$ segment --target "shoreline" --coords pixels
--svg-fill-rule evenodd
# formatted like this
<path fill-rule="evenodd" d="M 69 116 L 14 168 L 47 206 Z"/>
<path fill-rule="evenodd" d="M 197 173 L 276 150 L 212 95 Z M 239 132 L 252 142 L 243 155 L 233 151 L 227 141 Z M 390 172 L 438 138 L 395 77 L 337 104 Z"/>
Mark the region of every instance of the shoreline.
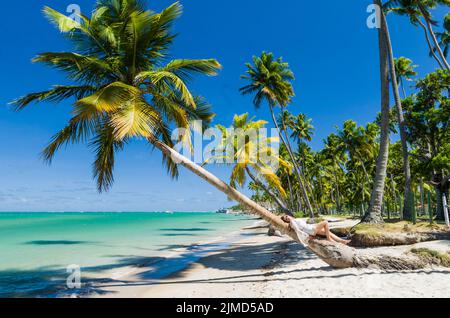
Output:
<path fill-rule="evenodd" d="M 159 260 L 152 262 L 146 262 L 130 264 L 110 271 L 106 271 L 101 274 L 87 275 L 87 285 L 81 288 L 81 292 L 75 293 L 71 297 L 115 297 L 124 297 L 121 291 L 117 294 L 114 290 L 110 289 L 112 281 L 124 285 L 119 288 L 126 287 L 134 287 L 139 286 L 139 281 L 138 277 L 144 278 L 145 282 L 140 283 L 150 286 L 153 285 L 158 285 L 160 282 L 188 269 L 194 264 L 215 253 L 226 250 L 243 239 L 246 229 L 252 229 L 260 224 L 260 220 L 255 218 L 254 222 L 250 225 L 217 237 L 204 238 L 187 246 L 174 249 L 170 251 L 164 252 L 159 255 Z M 107 281 L 107 283 L 95 283 L 98 279 Z"/>
<path fill-rule="evenodd" d="M 437 267 L 418 271 L 382 271 L 375 269 L 354 269 L 336 270 L 331 268 L 306 249 L 284 237 L 268 237 L 266 229 L 254 228 L 250 226 L 239 231 L 238 240 L 231 242 L 225 247 L 212 251 L 185 267 L 163 278 L 154 280 L 146 278 L 145 274 L 149 268 L 139 268 L 133 275 L 124 276 L 120 281 L 96 285 L 103 293 L 90 295 L 90 297 L 149 298 L 280 298 L 288 297 L 301 298 L 352 297 L 389 298 L 414 297 L 441 297 L 450 298 L 450 269 Z M 450 247 L 449 241 L 435 243 Z M 224 239 L 231 239 L 228 235 Z"/>
<path fill-rule="evenodd" d="M 222 216 L 211 213 L 176 213 L 172 215 L 148 213 L 144 215 L 133 213 L 96 212 L 92 214 L 73 213 L 28 213 L 24 214 L 12 212 L 6 215 L 0 215 L 0 227 L 9 229 L 9 232 L 3 231 L 1 250 L 3 258 L 0 271 L 0 279 L 3 283 L 0 292 L 1 297 L 33 298 L 38 297 L 47 298 L 86 297 L 103 292 L 99 286 L 106 283 L 124 282 L 130 277 L 136 276 L 145 269 L 146 273 L 145 280 L 156 280 L 186 268 L 190 264 L 218 249 L 224 249 L 238 238 L 241 228 L 255 223 L 256 218 L 248 216 L 244 217 Z M 68 267 L 80 274 L 80 288 L 67 282 L 69 276 Z"/>

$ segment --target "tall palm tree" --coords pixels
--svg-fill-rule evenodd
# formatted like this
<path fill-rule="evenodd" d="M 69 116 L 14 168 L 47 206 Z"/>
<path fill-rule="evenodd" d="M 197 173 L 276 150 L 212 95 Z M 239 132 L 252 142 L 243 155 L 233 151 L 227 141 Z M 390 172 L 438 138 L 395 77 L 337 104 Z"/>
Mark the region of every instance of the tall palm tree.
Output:
<path fill-rule="evenodd" d="M 189 129 L 192 119 L 210 121 L 214 115 L 207 104 L 201 98 L 195 97 L 187 87 L 186 80 L 197 74 L 215 75 L 221 65 L 215 60 L 176 60 L 166 63 L 169 48 L 175 38 L 170 29 L 173 23 L 180 15 L 183 7 L 177 2 L 157 14 L 148 10 L 137 0 L 99 0 L 90 18 L 82 16 L 80 24 L 47 6 L 44 11 L 49 20 L 57 26 L 74 45 L 76 52 L 50 53 L 39 54 L 34 60 L 64 71 L 69 79 L 76 85 L 60 85 L 43 92 L 29 94 L 13 102 L 18 111 L 33 102 L 51 101 L 56 102 L 74 98 L 72 117 L 64 128 L 54 136 L 43 152 L 44 159 L 50 163 L 61 147 L 69 144 L 86 143 L 94 150 L 96 159 L 92 167 L 99 191 L 107 191 L 114 182 L 113 173 L 116 153 L 124 149 L 128 142 L 140 137 L 162 152 L 164 162 L 171 176 L 178 177 L 178 166 L 183 166 L 253 212 L 288 234 L 294 239 L 299 240 L 279 218 L 206 170 L 174 150 L 170 127 Z M 323 250 L 317 249 L 316 253 L 325 259 Z M 190 142 L 189 133 L 181 141 Z"/>
<path fill-rule="evenodd" d="M 276 142 L 278 142 L 278 138 L 268 138 L 259 134 L 259 130 L 265 128 L 267 121 L 254 121 L 253 118 L 249 118 L 249 113 L 234 116 L 231 130 L 221 125 L 215 126 L 220 130 L 222 135 L 222 139 L 215 155 L 208 159 L 207 163 L 224 162 L 233 162 L 234 167 L 230 179 L 230 185 L 234 188 L 238 186 L 243 187 L 246 182 L 246 174 L 250 177 L 254 183 L 261 187 L 279 207 L 283 213 L 293 215 L 281 198 L 287 198 L 286 192 L 282 186 L 279 178 L 270 166 L 271 163 L 276 163 L 277 165 L 287 169 L 291 169 L 291 165 L 279 157 L 277 152 L 271 145 Z M 280 193 L 276 194 L 272 189 Z"/>
<path fill-rule="evenodd" d="M 412 77 L 417 76 L 417 72 L 415 72 L 416 65 L 412 65 L 412 60 L 409 59 L 404 57 L 399 57 L 401 58 L 395 59 L 395 66 L 397 78 L 397 82 L 401 84 L 402 90 L 403 90 L 404 98 L 408 97 L 407 96 L 404 83 L 404 80 L 408 81 L 412 81 Z"/>
<path fill-rule="evenodd" d="M 345 174 L 344 163 L 346 161 L 346 157 L 345 152 L 339 150 L 339 138 L 334 134 L 330 134 L 324 142 L 326 147 L 322 151 L 326 161 L 328 160 L 331 172 L 330 174 L 333 178 L 332 182 L 334 183 L 336 191 L 337 197 L 337 206 L 338 212 L 341 212 L 342 207 L 341 204 L 341 193 L 340 184 L 342 180 L 338 179 L 344 174 Z"/>
<path fill-rule="evenodd" d="M 369 223 L 383 223 L 382 209 L 384 201 L 385 184 L 387 176 L 387 168 L 389 156 L 389 146 L 390 142 L 389 138 L 390 126 L 390 108 L 389 85 L 389 74 L 388 53 L 387 42 L 385 36 L 385 26 L 383 23 L 378 31 L 379 48 L 380 64 L 381 94 L 381 122 L 380 129 L 381 133 L 380 140 L 380 149 L 377 162 L 375 178 L 372 192 L 370 205 L 368 210 L 363 219 L 364 222 Z M 381 0 L 376 0 L 373 2 L 381 7 Z M 401 63 L 396 63 L 404 67 L 405 62 L 402 58 Z M 405 67 L 402 69 L 409 69 Z"/>
<path fill-rule="evenodd" d="M 294 74 L 289 68 L 288 63 L 285 63 L 282 58 L 275 59 L 273 53 L 262 52 L 261 57 L 253 56 L 253 64 L 249 63 L 246 64 L 247 70 L 246 74 L 241 77 L 251 82 L 239 90 L 243 95 L 254 94 L 253 102 L 256 108 L 260 108 L 264 101 L 269 107 L 273 122 L 279 133 L 280 137 L 288 152 L 293 164 L 294 170 L 296 174 L 305 203 L 312 217 L 314 212 L 308 196 L 301 172 L 296 162 L 289 139 L 287 135 L 286 127 L 279 127 L 274 107 L 278 106 L 282 108 L 282 113 L 294 95 L 294 91 L 291 82 L 294 78 Z"/>
<path fill-rule="evenodd" d="M 405 179 L 404 192 L 404 208 L 403 215 L 405 219 L 412 220 L 412 184 L 411 169 L 409 155 L 405 120 L 403 112 L 402 101 L 400 96 L 397 78 L 393 48 L 391 40 L 389 28 L 384 11 L 382 9 L 380 13 L 381 23 L 381 29 L 387 45 L 389 66 L 392 89 L 394 96 L 397 113 L 397 118 L 399 126 L 401 143 L 402 143 L 403 161 L 403 166 Z M 381 5 L 381 0 L 376 0 L 379 5 Z"/>
<path fill-rule="evenodd" d="M 181 13 L 180 3 L 175 3 L 159 13 L 150 12 L 137 0 L 98 0 L 91 17 L 81 16 L 79 23 L 52 9 L 45 8 L 46 15 L 67 37 L 75 46 L 74 52 L 40 54 L 35 60 L 64 71 L 74 85 L 57 86 L 47 91 L 29 94 L 15 101 L 16 108 L 20 110 L 33 102 L 48 101 L 59 102 L 74 98 L 72 116 L 67 125 L 55 135 L 43 153 L 45 159 L 50 162 L 61 147 L 69 144 L 86 143 L 93 148 L 96 158 L 93 168 L 99 191 L 106 191 L 112 186 L 115 155 L 133 139 L 141 138 L 160 151 L 172 176 L 177 176 L 178 166 L 183 166 L 225 194 L 285 233 L 296 241 L 300 241 L 297 235 L 278 217 L 172 148 L 173 143 L 170 137 L 170 127 L 190 128 L 190 120 L 204 119 L 209 122 L 213 116 L 208 105 L 191 93 L 186 84 L 186 80 L 195 74 L 215 75 L 221 65 L 215 60 L 175 60 L 165 64 L 170 46 L 174 39 L 171 26 Z M 310 239 L 307 246 L 325 262 L 335 268 L 364 267 L 378 261 L 369 258 L 348 247 Z M 189 135 L 180 137 L 181 141 L 189 142 Z"/>
<path fill-rule="evenodd" d="M 430 49 L 430 54 L 432 54 L 437 61 L 441 68 L 450 71 L 450 66 L 446 58 L 444 53 L 439 44 L 436 33 L 434 32 L 433 27 L 434 22 L 431 15 L 430 10 L 440 5 L 450 6 L 449 0 L 388 0 L 385 6 L 388 10 L 395 12 L 401 15 L 408 15 L 412 24 L 416 25 L 418 24 L 424 29 L 428 45 Z M 425 23 L 421 20 L 421 16 L 424 19 Z M 435 54 L 436 50 L 439 56 Z"/>

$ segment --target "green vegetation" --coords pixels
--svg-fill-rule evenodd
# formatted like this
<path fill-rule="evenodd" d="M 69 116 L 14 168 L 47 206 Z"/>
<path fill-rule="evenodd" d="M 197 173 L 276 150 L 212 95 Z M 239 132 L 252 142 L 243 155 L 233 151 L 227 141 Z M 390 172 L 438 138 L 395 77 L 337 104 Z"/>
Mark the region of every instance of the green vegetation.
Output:
<path fill-rule="evenodd" d="M 428 262 L 435 264 L 439 266 L 450 267 L 450 251 L 446 253 L 442 253 L 438 251 L 432 250 L 425 248 L 420 248 L 418 249 L 412 249 L 411 252 L 416 255 L 425 260 Z"/>
<path fill-rule="evenodd" d="M 377 234 L 381 235 L 385 233 L 419 233 L 442 232 L 446 232 L 450 233 L 450 229 L 446 228 L 446 225 L 431 224 L 424 222 L 413 224 L 411 222 L 403 221 L 396 221 L 396 222 L 380 224 L 379 225 L 365 224 L 359 224 L 353 229 L 354 233 L 359 234 Z"/>

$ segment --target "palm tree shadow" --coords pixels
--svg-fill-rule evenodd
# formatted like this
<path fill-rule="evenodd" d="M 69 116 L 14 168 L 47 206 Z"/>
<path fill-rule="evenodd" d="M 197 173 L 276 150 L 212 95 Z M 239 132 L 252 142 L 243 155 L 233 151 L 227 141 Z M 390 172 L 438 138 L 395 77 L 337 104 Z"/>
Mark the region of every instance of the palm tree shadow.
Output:
<path fill-rule="evenodd" d="M 303 269 L 283 270 L 283 266 L 316 259 L 315 255 L 294 242 L 288 242 L 282 243 L 276 242 L 254 247 L 251 243 L 245 244 L 224 245 L 219 243 L 191 246 L 178 255 L 171 257 L 157 257 L 110 255 L 115 261 L 104 265 L 83 267 L 81 272 L 96 274 L 92 277 L 82 276 L 82 288 L 76 290 L 68 288 L 66 282 L 68 275 L 65 269 L 54 267 L 48 267 L 31 270 L 8 270 L 0 271 L 0 280 L 3 284 L 0 288 L 0 297 L 39 297 L 43 298 L 52 297 L 85 297 L 95 295 L 107 295 L 115 293 L 111 288 L 120 287 L 184 284 L 223 284 L 299 280 L 297 281 L 325 278 L 339 278 L 353 276 L 379 274 L 379 272 L 344 273 L 328 266 Z M 195 261 L 207 268 L 236 272 L 237 274 L 217 278 L 193 280 L 186 280 L 186 272 L 181 271 L 188 267 Z M 139 272 L 133 280 L 106 278 L 104 272 L 126 267 L 138 268 Z M 294 273 L 307 272 L 315 273 L 308 276 L 295 277 Z M 433 270 L 422 272 L 426 274 L 435 273 L 448 273 L 448 271 Z M 251 272 L 262 268 L 268 270 L 256 273 Z"/>

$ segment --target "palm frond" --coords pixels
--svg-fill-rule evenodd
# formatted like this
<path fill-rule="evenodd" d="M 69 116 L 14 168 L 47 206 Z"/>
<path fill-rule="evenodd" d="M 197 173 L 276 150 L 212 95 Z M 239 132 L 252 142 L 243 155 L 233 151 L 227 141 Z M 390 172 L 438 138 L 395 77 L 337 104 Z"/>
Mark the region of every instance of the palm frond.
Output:
<path fill-rule="evenodd" d="M 96 136 L 90 144 L 95 153 L 95 160 L 92 167 L 94 177 L 97 183 L 97 188 L 99 192 L 103 192 L 108 191 L 114 182 L 114 177 L 113 173 L 115 164 L 115 153 L 120 150 L 122 150 L 124 145 L 123 141 L 117 141 L 114 136 L 114 129 L 106 124 L 105 124 L 97 128 Z"/>
<path fill-rule="evenodd" d="M 112 81 L 120 79 L 120 75 L 115 73 L 109 64 L 105 61 L 93 56 L 88 56 L 76 53 L 62 52 L 48 52 L 46 53 L 41 53 L 33 59 L 33 62 L 40 62 L 63 71 L 66 72 L 69 78 L 77 81 L 81 81 L 91 83 L 101 83 L 107 81 Z"/>
<path fill-rule="evenodd" d="M 136 82 L 142 82 L 149 81 L 150 85 L 157 86 L 165 83 L 166 89 L 171 90 L 175 90 L 180 93 L 180 97 L 184 103 L 196 109 L 195 101 L 193 96 L 183 80 L 173 73 L 166 71 L 151 71 L 147 72 L 143 72 L 139 73 L 136 77 Z"/>
<path fill-rule="evenodd" d="M 185 59 L 181 59 L 177 60 L 174 60 L 170 62 L 164 67 L 160 70 L 173 73 L 183 80 L 187 80 L 190 79 L 193 73 L 197 73 L 210 76 L 215 76 L 222 67 L 218 61 L 214 59 L 193 60 Z"/>
<path fill-rule="evenodd" d="M 84 97 L 95 92 L 97 88 L 89 85 L 83 86 L 64 86 L 56 85 L 53 89 L 46 91 L 36 93 L 32 93 L 19 98 L 10 103 L 14 106 L 16 111 L 20 111 L 31 103 L 34 102 L 41 102 L 46 101 L 53 102 L 57 103 L 69 98 L 73 97 L 79 99 Z"/>

